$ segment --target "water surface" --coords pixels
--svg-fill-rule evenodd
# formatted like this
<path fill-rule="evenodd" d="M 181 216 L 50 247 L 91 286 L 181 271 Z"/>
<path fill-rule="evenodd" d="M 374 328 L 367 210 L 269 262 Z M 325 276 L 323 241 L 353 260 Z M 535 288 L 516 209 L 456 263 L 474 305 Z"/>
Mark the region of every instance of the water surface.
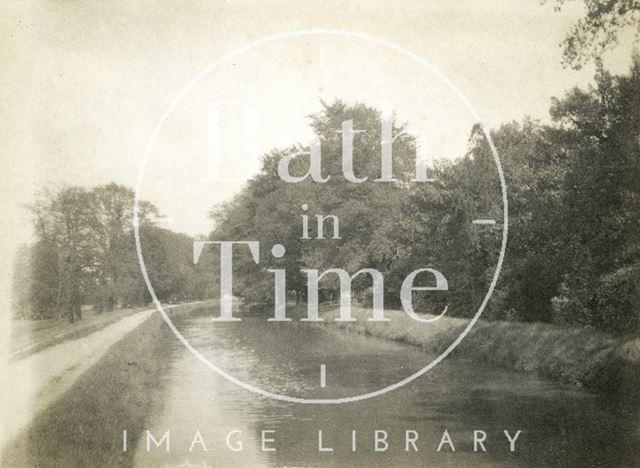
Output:
<path fill-rule="evenodd" d="M 231 383 L 203 366 L 177 339 L 172 342 L 162 401 L 147 425 L 157 439 L 167 430 L 171 431 L 170 451 L 154 448 L 147 452 L 143 437 L 135 457 L 135 466 L 450 466 L 454 467 L 477 466 L 638 466 L 640 437 L 637 408 L 566 386 L 552 384 L 533 377 L 450 356 L 431 371 L 401 389 L 366 401 L 336 405 L 306 405 L 284 402 L 256 395 Z M 347 332 L 332 327 L 293 322 L 273 324 L 257 318 L 244 319 L 239 323 L 217 324 L 204 315 L 182 320 L 178 326 L 190 343 L 214 363 L 237 378 L 270 391 L 304 398 L 332 398 L 356 395 L 387 386 L 425 366 L 433 357 L 420 348 Z M 374 433 L 377 429 L 387 433 L 388 450 L 374 451 Z M 474 452 L 473 430 L 486 432 L 485 451 Z M 406 431 L 418 432 L 418 441 L 406 451 Z M 513 436 L 518 430 L 522 431 L 512 453 L 504 431 Z M 201 433 L 207 452 L 199 443 L 189 450 L 197 430 Z M 446 443 L 437 451 L 446 429 L 456 452 Z M 326 388 L 320 385 L 320 365 L 326 365 Z M 276 451 L 261 451 L 261 431 L 270 440 L 265 446 Z M 318 431 L 323 433 L 323 449 L 333 448 L 332 452 L 318 451 Z M 356 451 L 352 451 L 352 431 L 356 431 Z M 228 449 L 226 439 L 231 431 L 230 445 L 242 451 Z"/>

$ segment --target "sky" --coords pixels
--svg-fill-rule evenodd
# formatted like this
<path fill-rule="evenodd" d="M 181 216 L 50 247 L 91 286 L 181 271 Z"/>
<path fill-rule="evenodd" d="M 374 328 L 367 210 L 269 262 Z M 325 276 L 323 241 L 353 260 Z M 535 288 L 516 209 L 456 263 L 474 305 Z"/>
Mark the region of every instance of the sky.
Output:
<path fill-rule="evenodd" d="M 3 225 L 0 241 L 9 259 L 17 244 L 32 239 L 29 215 L 25 208 L 39 187 L 59 187 L 67 183 L 89 187 L 114 181 L 133 188 L 151 135 L 170 104 L 192 80 L 224 55 L 253 41 L 279 33 L 320 28 L 355 32 L 393 43 L 426 61 L 463 93 L 489 128 L 527 116 L 547 120 L 550 99 L 577 85 L 586 86 L 594 73 L 590 66 L 580 71 L 562 68 L 560 43 L 582 12 L 578 1 L 559 13 L 535 0 L 335 1 L 219 1 L 153 2 L 130 2 L 5 1 L 0 21 L 1 44 L 0 107 L 2 116 L 0 162 Z M 307 35 L 264 44 L 231 58 L 202 78 L 178 104 L 165 123 L 148 158 L 141 186 L 141 197 L 151 201 L 173 222 L 170 228 L 192 234 L 207 233 L 212 227 L 205 214 L 216 204 L 228 199 L 241 188 L 242 183 L 208 181 L 209 103 L 230 100 L 248 104 L 261 119 L 252 140 L 261 152 L 304 137 L 299 131 L 306 115 L 319 109 L 319 99 L 391 103 L 398 116 L 426 134 L 430 157 L 459 157 L 474 117 L 442 79 L 399 51 L 362 38 L 326 35 Z M 236 107 L 222 112 L 221 127 L 226 134 L 237 134 L 246 124 Z M 630 48 L 620 47 L 605 61 L 611 70 L 623 73 L 629 65 Z M 248 173 L 245 159 L 226 157 L 222 165 L 233 173 Z"/>

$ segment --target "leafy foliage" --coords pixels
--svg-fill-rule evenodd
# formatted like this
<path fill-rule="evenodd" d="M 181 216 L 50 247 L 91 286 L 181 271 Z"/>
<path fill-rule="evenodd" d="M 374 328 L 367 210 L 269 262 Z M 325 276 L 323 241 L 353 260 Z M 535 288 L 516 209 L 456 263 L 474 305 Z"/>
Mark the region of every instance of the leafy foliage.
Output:
<path fill-rule="evenodd" d="M 14 307 L 17 316 L 36 318 L 49 318 L 67 316 L 71 322 L 80 319 L 82 304 L 90 304 L 99 312 L 112 310 L 116 307 L 130 307 L 148 303 L 150 298 L 141 274 L 133 236 L 132 211 L 134 195 L 132 190 L 112 183 L 89 190 L 78 187 L 67 187 L 57 191 L 43 191 L 31 208 L 38 240 L 33 246 L 23 248 L 18 255 L 14 277 Z M 206 274 L 212 270 L 210 257 L 194 266 L 191 260 L 193 239 L 155 226 L 151 222 L 151 217 L 158 214 L 156 208 L 147 202 L 140 204 L 140 238 L 148 271 L 160 300 L 177 301 L 188 299 L 200 299 L 211 292 L 211 284 Z"/>
<path fill-rule="evenodd" d="M 299 176 L 308 169 L 310 157 L 304 146 L 275 150 L 264 157 L 262 169 L 235 198 L 210 212 L 215 225 L 209 240 L 261 241 L 260 262 L 257 266 L 245 248 L 234 253 L 234 293 L 249 303 L 273 302 L 273 268 L 286 269 L 288 296 L 304 302 L 306 290 L 305 269 L 342 268 L 352 274 L 363 268 L 374 268 L 383 273 L 386 307 L 398 307 L 400 286 L 409 271 L 432 266 L 446 275 L 451 291 L 414 297 L 415 309 L 433 313 L 448 304 L 450 315 L 472 316 L 492 281 L 500 247 L 501 191 L 492 154 L 480 127 L 472 128 L 466 153 L 454 161 L 436 161 L 428 183 L 412 183 L 416 141 L 394 122 L 394 183 L 352 183 L 342 176 L 341 122 L 352 119 L 355 130 L 354 167 L 357 177 L 380 178 L 381 118 L 377 111 L 361 104 L 350 106 L 337 100 L 309 119 L 321 142 L 322 174 L 331 178 L 323 185 L 308 179 L 295 184 L 282 181 L 276 170 L 281 159 L 292 156 L 290 171 Z M 485 318 L 587 325 L 616 332 L 637 331 L 640 287 L 640 59 L 636 56 L 627 76 L 614 76 L 599 68 L 592 88 L 573 90 L 551 104 L 551 125 L 529 120 L 507 123 L 492 131 L 492 138 L 499 150 L 509 193 L 509 241 L 501 278 L 485 312 Z M 92 304 L 99 310 L 142 304 L 150 300 L 140 274 L 131 225 L 132 190 L 113 184 L 89 190 L 77 187 L 42 193 L 32 209 L 38 242 L 22 252 L 15 270 L 16 313 L 41 318 L 66 314 L 71 321 L 80 318 L 81 304 Z M 206 249 L 197 265 L 192 264 L 192 238 L 153 226 L 150 220 L 158 210 L 143 202 L 140 232 L 147 270 L 160 299 L 173 301 L 209 297 L 215 293 L 216 249 Z M 363 275 L 353 281 L 352 295 L 363 303 L 371 302 L 371 280 Z M 338 278 L 328 276 L 321 283 L 321 301 L 337 300 Z M 336 216 L 340 239 L 332 239 L 335 219 L 324 221 L 324 239 L 318 239 L 317 216 Z M 287 248 L 283 258 L 272 257 L 269 248 L 279 242 Z M 470 222 L 478 218 L 498 219 L 498 225 L 479 227 Z M 309 239 L 302 239 L 302 215 L 309 217 Z"/>
<path fill-rule="evenodd" d="M 640 36 L 640 0 L 585 0 L 586 15 L 575 24 L 563 43 L 563 63 L 579 70 L 585 63 L 592 59 L 601 64 L 602 55 L 617 45 L 619 38 L 619 33 L 626 28 L 635 31 L 636 42 Z M 572 0 L 556 0 L 556 10 L 560 10 L 563 4 Z"/>
<path fill-rule="evenodd" d="M 298 152 L 290 166 L 302 174 L 309 164 L 308 155 L 293 147 L 266 155 L 262 170 L 235 199 L 212 213 L 217 225 L 210 238 L 221 240 L 259 240 L 264 244 L 259 268 L 248 255 L 236 257 L 235 293 L 248 301 L 273 302 L 273 280 L 266 270 L 276 266 L 287 270 L 288 289 L 299 299 L 304 298 L 305 278 L 299 270 L 343 268 L 352 274 L 362 268 L 375 268 L 383 273 L 386 306 L 398 306 L 400 284 L 406 275 L 417 268 L 434 267 L 445 273 L 451 289 L 447 294 L 415 295 L 415 308 L 424 312 L 440 311 L 446 302 L 452 315 L 471 316 L 486 293 L 495 270 L 500 244 L 500 225 L 478 227 L 470 222 L 477 218 L 502 219 L 501 191 L 492 154 L 479 126 L 471 130 L 467 154 L 453 162 L 437 162 L 430 175 L 432 183 L 410 183 L 416 144 L 410 137 L 397 138 L 393 151 L 398 183 L 351 183 L 341 176 L 341 148 L 337 130 L 343 120 L 353 119 L 355 128 L 365 130 L 354 154 L 356 174 L 375 178 L 379 169 L 380 116 L 375 110 L 359 104 L 351 107 L 337 101 L 310 119 L 322 143 L 322 173 L 332 177 L 321 185 L 308 179 L 291 185 L 279 179 L 276 170 L 279 159 Z M 529 119 L 506 124 L 491 132 L 499 150 L 509 192 L 509 240 L 503 273 L 484 316 L 493 319 L 583 324 L 618 332 L 637 327 L 640 250 L 640 61 L 636 58 L 628 76 L 613 76 L 599 69 L 594 86 L 586 90 L 575 89 L 551 104 L 552 125 L 545 125 Z M 301 239 L 301 214 L 309 214 L 310 226 L 314 226 L 313 214 L 333 214 L 339 218 L 341 239 Z M 370 302 L 370 279 L 356 278 L 351 293 L 364 303 Z M 339 289 L 335 277 L 323 283 L 322 299 L 335 301 Z M 288 253 L 281 259 L 271 258 L 268 248 L 275 243 L 284 243 Z M 396 125 L 394 135 L 403 127 Z"/>

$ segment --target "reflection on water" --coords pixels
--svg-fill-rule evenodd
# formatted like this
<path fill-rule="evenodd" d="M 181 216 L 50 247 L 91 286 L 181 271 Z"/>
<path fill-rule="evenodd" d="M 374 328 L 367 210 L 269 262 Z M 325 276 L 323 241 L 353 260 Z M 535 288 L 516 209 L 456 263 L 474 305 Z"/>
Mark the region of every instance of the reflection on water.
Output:
<path fill-rule="evenodd" d="M 170 451 L 154 448 L 147 452 L 144 441 L 137 447 L 136 466 L 475 466 L 638 466 L 640 438 L 637 409 L 615 404 L 581 391 L 544 382 L 533 377 L 450 357 L 424 376 L 397 391 L 369 400 L 341 405 L 311 405 L 293 404 L 261 397 L 235 385 L 210 371 L 176 340 L 172 342 L 172 356 L 164 400 L 147 425 L 157 439 L 168 429 L 172 432 Z M 423 367 L 431 359 L 422 349 L 325 327 L 298 323 L 267 323 L 261 319 L 244 319 L 240 323 L 220 324 L 202 316 L 185 319 L 178 326 L 189 342 L 212 362 L 239 379 L 270 391 L 308 398 L 336 398 L 364 393 L 392 384 Z M 486 432 L 485 451 L 474 452 L 473 430 Z M 386 432 L 387 451 L 374 451 L 375 430 Z M 510 452 L 505 430 L 512 436 L 521 429 L 514 454 Z M 446 442 L 440 452 L 436 451 L 446 429 L 456 452 Z M 326 388 L 320 387 L 320 365 L 326 364 Z M 324 448 L 334 451 L 318 451 L 318 431 L 322 431 Z M 207 450 L 198 442 L 189 450 L 198 429 Z M 265 447 L 276 451 L 261 451 L 261 435 L 265 430 Z M 417 435 L 415 446 L 406 442 L 407 430 L 411 439 Z"/>

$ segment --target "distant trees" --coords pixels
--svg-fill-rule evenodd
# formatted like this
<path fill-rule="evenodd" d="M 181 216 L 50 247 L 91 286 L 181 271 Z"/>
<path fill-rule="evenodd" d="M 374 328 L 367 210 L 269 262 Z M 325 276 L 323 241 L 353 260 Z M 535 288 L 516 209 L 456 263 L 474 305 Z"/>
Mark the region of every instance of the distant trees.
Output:
<path fill-rule="evenodd" d="M 12 282 L 12 305 L 13 315 L 19 318 L 26 318 L 30 316 L 36 316 L 38 307 L 35 307 L 33 293 L 37 290 L 42 290 L 43 286 L 37 287 L 33 286 L 37 279 L 32 277 L 31 267 L 32 263 L 32 252 L 37 246 L 30 247 L 26 245 L 21 245 L 18 250 L 13 267 Z"/>
<path fill-rule="evenodd" d="M 42 191 L 31 208 L 37 241 L 34 245 L 22 248 L 18 255 L 14 277 L 14 307 L 18 316 L 37 318 L 67 317 L 72 322 L 82 317 L 81 308 L 83 304 L 91 305 L 99 312 L 112 310 L 116 307 L 141 305 L 149 302 L 150 298 L 142 277 L 135 249 L 132 220 L 133 190 L 113 183 L 89 190 L 78 187 L 67 187 L 57 191 Z M 195 272 L 205 267 L 192 265 L 190 251 L 192 239 L 154 226 L 149 219 L 158 213 L 154 206 L 144 201 L 140 206 L 141 239 L 150 276 L 158 280 L 160 286 L 156 292 L 160 300 L 179 300 L 204 297 L 206 285 L 201 278 L 205 275 Z"/>

